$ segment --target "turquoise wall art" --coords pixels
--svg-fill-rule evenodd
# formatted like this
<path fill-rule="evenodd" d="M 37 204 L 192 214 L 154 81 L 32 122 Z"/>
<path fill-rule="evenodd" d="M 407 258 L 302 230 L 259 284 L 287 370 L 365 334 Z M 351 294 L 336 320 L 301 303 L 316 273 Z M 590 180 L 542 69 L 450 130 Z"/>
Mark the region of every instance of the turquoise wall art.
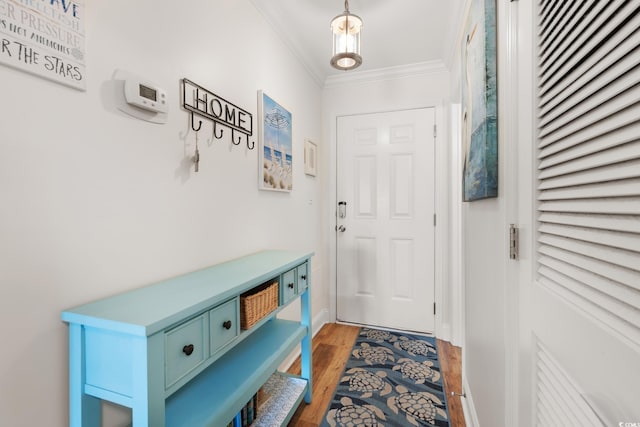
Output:
<path fill-rule="evenodd" d="M 497 109 L 496 34 L 496 0 L 473 0 L 466 24 L 462 47 L 462 79 L 461 92 L 462 100 L 462 133 L 464 158 L 463 175 L 463 198 L 465 202 L 495 197 L 498 195 L 498 142 Z"/>

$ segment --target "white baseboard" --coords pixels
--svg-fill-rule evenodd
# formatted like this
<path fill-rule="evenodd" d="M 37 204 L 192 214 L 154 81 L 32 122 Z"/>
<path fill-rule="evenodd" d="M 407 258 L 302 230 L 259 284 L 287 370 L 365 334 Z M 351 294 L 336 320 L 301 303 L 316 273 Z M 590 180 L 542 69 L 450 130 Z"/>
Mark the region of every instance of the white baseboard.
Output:
<path fill-rule="evenodd" d="M 449 323 L 442 323 L 441 326 L 441 330 L 436 332 L 436 337 L 441 340 L 444 341 L 450 342 L 452 341 L 451 336 L 451 327 Z"/>
<path fill-rule="evenodd" d="M 329 310 L 327 309 L 322 309 L 312 320 L 312 333 L 314 337 L 320 329 L 326 324 L 329 323 Z"/>
<path fill-rule="evenodd" d="M 329 313 L 328 309 L 324 309 L 319 312 L 312 320 L 312 336 L 315 336 L 320 329 L 327 323 L 329 322 Z M 301 353 L 300 347 L 298 346 L 295 351 L 290 354 L 283 362 L 278 369 L 281 371 L 287 371 L 290 367 L 300 355 Z"/>
<path fill-rule="evenodd" d="M 461 397 L 461 402 L 465 419 L 466 427 L 480 427 L 471 392 L 467 379 L 463 377 L 463 392 L 466 397 Z"/>

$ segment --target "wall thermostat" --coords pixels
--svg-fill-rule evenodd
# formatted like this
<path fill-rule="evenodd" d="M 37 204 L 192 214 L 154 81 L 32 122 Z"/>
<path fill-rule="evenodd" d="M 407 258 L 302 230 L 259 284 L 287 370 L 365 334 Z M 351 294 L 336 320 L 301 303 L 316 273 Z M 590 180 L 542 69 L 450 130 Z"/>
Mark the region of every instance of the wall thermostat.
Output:
<path fill-rule="evenodd" d="M 162 124 L 167 122 L 168 110 L 168 99 L 167 92 L 158 85 L 146 79 L 129 72 L 122 70 L 116 70 L 113 77 L 116 87 L 116 104 L 118 109 L 136 118 L 154 123 Z"/>
<path fill-rule="evenodd" d="M 125 96 L 127 103 L 140 108 L 154 112 L 166 113 L 168 110 L 166 92 L 157 86 L 149 82 L 130 77 L 131 78 L 126 79 L 124 84 Z"/>

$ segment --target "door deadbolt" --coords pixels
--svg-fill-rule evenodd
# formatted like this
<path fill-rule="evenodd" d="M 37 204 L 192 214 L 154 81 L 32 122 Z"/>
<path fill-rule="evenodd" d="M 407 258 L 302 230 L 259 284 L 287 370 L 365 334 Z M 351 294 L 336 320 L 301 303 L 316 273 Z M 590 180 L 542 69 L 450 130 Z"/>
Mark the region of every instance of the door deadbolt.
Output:
<path fill-rule="evenodd" d="M 346 228 L 342 225 L 341 224 L 338 228 L 338 231 L 343 232 L 347 231 L 346 230 Z"/>
<path fill-rule="evenodd" d="M 341 218 L 346 218 L 346 207 L 347 203 L 344 201 L 340 201 L 338 204 L 338 217 Z"/>

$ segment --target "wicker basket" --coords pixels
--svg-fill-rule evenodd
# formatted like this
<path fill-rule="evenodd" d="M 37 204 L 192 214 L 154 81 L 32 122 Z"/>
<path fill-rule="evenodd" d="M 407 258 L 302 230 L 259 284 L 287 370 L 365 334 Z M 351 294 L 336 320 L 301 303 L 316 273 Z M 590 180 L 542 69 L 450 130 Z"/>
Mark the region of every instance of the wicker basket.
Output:
<path fill-rule="evenodd" d="M 248 329 L 278 307 L 278 281 L 273 281 L 259 286 L 245 293 L 240 296 L 240 316 L 242 329 Z"/>

